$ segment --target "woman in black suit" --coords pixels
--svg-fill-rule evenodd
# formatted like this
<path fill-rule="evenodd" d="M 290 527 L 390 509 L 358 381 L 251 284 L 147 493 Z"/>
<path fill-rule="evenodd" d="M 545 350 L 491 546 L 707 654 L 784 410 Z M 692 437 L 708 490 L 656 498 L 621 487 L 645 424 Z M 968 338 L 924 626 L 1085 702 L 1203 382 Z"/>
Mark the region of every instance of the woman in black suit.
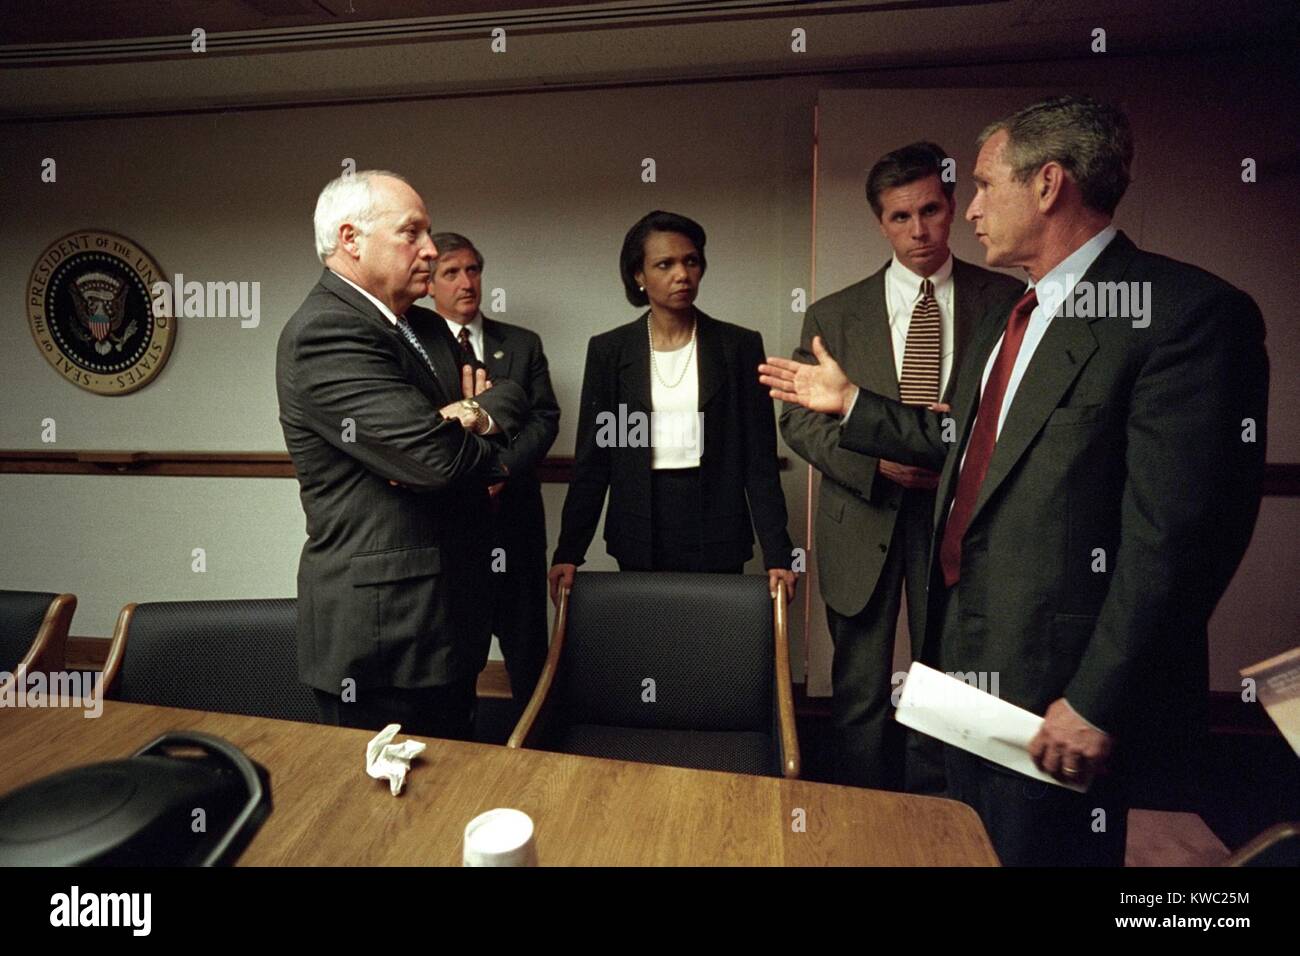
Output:
<path fill-rule="evenodd" d="M 773 593 L 781 580 L 792 597 L 796 582 L 785 502 L 779 481 L 774 410 L 766 390 L 756 382 L 755 368 L 766 359 L 760 333 L 711 318 L 693 306 L 705 268 L 705 233 L 696 221 L 657 210 L 642 218 L 626 235 L 619 263 L 627 297 L 634 306 L 650 308 L 639 319 L 590 339 L 582 389 L 574 476 L 565 501 L 560 537 L 549 575 L 552 599 L 557 601 L 560 586 L 572 587 L 576 567 L 583 563 L 609 491 L 604 540 L 622 570 L 659 570 L 739 573 L 752 554 L 756 530 Z"/>

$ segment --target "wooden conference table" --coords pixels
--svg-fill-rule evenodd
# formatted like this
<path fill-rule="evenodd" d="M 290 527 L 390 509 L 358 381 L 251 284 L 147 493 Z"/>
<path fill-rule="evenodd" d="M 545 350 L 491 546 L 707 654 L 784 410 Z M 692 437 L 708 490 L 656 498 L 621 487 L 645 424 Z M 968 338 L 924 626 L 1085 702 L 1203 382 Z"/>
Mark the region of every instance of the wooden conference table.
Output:
<path fill-rule="evenodd" d="M 461 865 L 463 827 L 477 814 L 499 806 L 521 809 L 533 818 L 541 865 L 998 865 L 983 827 L 973 809 L 954 801 L 814 783 L 675 768 L 426 738 L 429 747 L 413 764 L 401 796 L 391 797 L 387 782 L 370 778 L 363 769 L 368 731 L 108 701 L 100 718 L 86 718 L 79 709 L 0 709 L 0 793 L 75 765 L 124 758 L 168 730 L 197 730 L 228 739 L 270 772 L 273 812 L 241 856 L 240 865 Z"/>

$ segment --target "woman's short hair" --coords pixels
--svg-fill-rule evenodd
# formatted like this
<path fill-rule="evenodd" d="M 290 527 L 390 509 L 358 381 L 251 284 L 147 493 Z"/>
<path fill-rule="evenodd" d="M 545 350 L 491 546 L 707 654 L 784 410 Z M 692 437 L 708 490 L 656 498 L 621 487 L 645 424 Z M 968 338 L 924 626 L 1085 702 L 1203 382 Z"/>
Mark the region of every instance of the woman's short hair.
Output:
<path fill-rule="evenodd" d="M 694 244 L 700 260 L 701 274 L 707 267 L 705 252 L 706 235 L 700 224 L 687 217 L 656 209 L 640 219 L 626 234 L 620 255 L 620 272 L 628 301 L 634 306 L 643 307 L 649 304 L 648 296 L 639 287 L 634 274 L 643 268 L 645 242 L 652 232 L 678 233 L 687 237 Z"/>

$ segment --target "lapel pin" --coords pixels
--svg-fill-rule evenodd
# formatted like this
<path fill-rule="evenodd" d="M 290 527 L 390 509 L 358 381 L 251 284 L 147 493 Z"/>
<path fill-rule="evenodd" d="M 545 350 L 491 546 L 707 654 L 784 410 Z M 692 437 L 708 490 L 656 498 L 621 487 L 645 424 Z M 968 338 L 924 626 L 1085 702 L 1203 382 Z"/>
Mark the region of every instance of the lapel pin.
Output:
<path fill-rule="evenodd" d="M 503 350 L 499 350 L 493 353 L 493 358 L 500 359 L 504 358 L 505 354 Z"/>

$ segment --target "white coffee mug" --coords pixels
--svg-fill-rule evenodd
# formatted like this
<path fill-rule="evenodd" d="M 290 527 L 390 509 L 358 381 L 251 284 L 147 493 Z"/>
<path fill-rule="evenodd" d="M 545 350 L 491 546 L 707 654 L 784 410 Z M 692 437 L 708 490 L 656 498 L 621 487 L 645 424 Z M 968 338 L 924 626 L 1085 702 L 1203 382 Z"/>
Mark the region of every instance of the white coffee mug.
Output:
<path fill-rule="evenodd" d="M 527 814 L 515 809 L 497 808 L 479 815 L 469 822 L 464 830 L 463 865 L 467 867 L 538 866 L 533 822 Z"/>

